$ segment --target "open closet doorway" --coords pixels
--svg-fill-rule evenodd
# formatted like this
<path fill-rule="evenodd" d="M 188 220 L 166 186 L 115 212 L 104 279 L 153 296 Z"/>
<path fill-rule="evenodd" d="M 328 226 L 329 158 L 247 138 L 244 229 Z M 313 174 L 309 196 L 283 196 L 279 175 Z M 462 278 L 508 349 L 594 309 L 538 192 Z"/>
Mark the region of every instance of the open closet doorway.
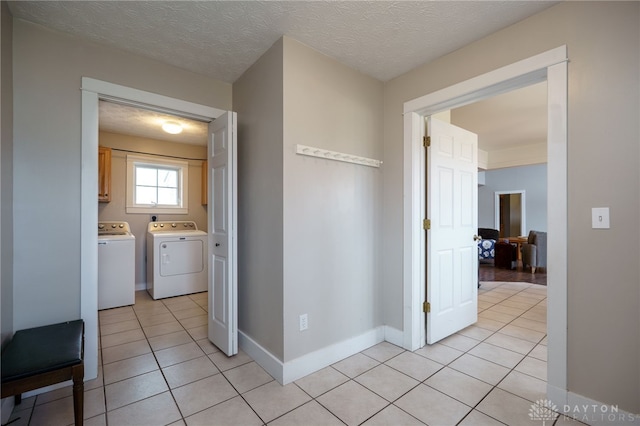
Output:
<path fill-rule="evenodd" d="M 96 231 L 98 218 L 98 152 L 99 120 L 99 99 L 114 100 L 125 103 L 144 106 L 181 115 L 189 115 L 210 121 L 223 115 L 226 111 L 211 107 L 89 78 L 82 77 L 82 140 L 81 211 L 81 271 L 81 300 L 80 313 L 85 323 L 85 380 L 96 378 L 98 374 L 98 293 L 97 281 L 98 271 L 98 236 Z"/>

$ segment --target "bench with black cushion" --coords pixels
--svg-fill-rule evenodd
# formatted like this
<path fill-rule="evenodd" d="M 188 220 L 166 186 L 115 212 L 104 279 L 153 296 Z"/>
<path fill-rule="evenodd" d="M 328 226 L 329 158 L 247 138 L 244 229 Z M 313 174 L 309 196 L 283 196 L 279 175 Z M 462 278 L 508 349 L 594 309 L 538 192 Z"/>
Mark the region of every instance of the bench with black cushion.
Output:
<path fill-rule="evenodd" d="M 1 358 L 1 398 L 15 396 L 18 405 L 22 393 L 69 380 L 73 380 L 73 396 L 75 425 L 83 425 L 83 419 L 84 365 L 83 361 L 84 331 L 84 324 L 82 320 L 66 322 L 17 331 L 2 353 Z"/>

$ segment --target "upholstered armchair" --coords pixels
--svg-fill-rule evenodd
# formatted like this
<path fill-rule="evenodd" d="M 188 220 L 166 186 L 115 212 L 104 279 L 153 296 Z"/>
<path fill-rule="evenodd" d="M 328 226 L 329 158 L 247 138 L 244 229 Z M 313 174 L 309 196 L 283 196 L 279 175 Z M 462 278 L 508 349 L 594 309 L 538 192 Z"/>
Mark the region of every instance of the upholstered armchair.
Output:
<path fill-rule="evenodd" d="M 539 268 L 546 270 L 547 264 L 547 233 L 545 232 L 531 230 L 528 237 L 528 241 L 522 244 L 522 258 L 523 268 L 530 266 L 533 274 Z"/>

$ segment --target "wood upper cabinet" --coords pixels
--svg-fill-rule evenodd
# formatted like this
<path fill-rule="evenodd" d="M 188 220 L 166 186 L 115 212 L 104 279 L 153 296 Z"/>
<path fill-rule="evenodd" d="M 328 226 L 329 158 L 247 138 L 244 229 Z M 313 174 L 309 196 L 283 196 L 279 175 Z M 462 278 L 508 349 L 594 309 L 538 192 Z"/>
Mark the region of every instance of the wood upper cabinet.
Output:
<path fill-rule="evenodd" d="M 208 163 L 206 160 L 202 162 L 201 173 L 201 201 L 202 205 L 208 205 L 208 198 L 207 194 L 208 188 Z"/>
<path fill-rule="evenodd" d="M 111 149 L 106 147 L 98 146 L 98 202 L 110 202 L 111 198 Z"/>

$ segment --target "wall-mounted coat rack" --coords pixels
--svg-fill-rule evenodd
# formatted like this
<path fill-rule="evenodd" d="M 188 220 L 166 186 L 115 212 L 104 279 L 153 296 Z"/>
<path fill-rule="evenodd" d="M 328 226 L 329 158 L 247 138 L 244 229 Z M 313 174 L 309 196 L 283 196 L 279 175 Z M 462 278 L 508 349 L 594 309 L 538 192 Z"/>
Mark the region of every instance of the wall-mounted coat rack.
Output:
<path fill-rule="evenodd" d="M 328 150 L 320 148 L 311 147 L 298 144 L 296 147 L 296 153 L 302 155 L 310 156 L 351 163 L 378 168 L 383 162 L 379 160 L 348 154 Z"/>

